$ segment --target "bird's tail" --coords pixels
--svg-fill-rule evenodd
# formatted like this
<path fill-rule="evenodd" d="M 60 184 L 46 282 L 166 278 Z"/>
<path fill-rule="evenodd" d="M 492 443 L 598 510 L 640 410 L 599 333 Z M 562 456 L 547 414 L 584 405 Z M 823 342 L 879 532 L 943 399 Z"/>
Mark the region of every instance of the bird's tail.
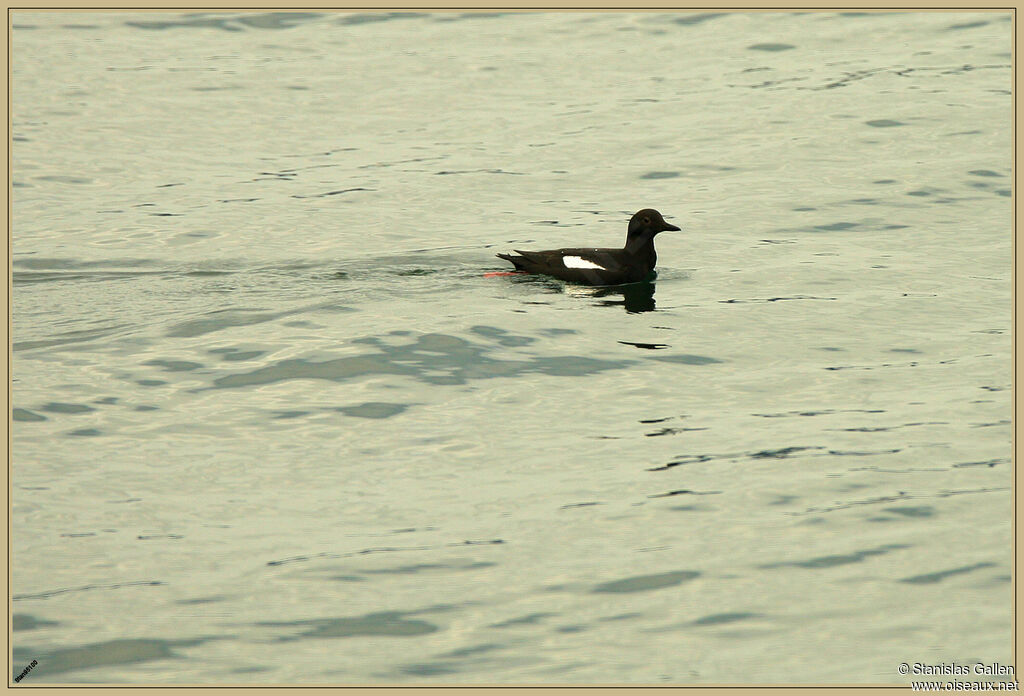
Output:
<path fill-rule="evenodd" d="M 523 263 L 527 260 L 520 256 L 516 256 L 509 254 L 505 254 L 499 253 L 495 255 L 502 259 L 510 262 L 519 270 L 525 270 Z"/>

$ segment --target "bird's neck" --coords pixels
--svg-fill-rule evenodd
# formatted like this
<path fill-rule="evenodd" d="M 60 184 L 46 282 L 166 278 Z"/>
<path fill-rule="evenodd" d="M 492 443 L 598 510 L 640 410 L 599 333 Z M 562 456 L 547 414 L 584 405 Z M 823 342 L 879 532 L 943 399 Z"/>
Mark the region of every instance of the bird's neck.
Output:
<path fill-rule="evenodd" d="M 650 267 L 654 267 L 657 257 L 654 244 L 654 236 L 650 237 L 644 237 L 628 238 L 624 248 L 629 254 L 643 258 L 649 262 Z"/>

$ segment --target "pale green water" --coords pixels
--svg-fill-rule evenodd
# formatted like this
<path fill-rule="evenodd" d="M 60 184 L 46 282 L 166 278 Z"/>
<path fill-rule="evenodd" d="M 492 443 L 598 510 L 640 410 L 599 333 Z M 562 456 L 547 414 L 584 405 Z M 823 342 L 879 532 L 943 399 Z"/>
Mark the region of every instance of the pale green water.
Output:
<path fill-rule="evenodd" d="M 899 662 L 1010 662 L 1010 379 L 1010 14 L 566 14 L 436 15 L 13 13 L 13 514 L 14 673 L 39 660 L 25 683 L 900 683 Z M 684 231 L 660 236 L 656 293 L 610 293 L 531 278 L 483 277 L 506 267 L 495 250 L 621 244 L 630 213 L 653 206 Z"/>

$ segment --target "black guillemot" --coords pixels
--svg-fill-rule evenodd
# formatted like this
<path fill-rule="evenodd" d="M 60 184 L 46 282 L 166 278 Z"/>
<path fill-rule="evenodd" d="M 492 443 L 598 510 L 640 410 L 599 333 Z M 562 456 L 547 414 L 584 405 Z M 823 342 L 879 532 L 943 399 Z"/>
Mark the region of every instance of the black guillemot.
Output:
<path fill-rule="evenodd" d="M 514 250 L 517 255 L 501 254 L 497 256 L 514 264 L 517 270 L 529 273 L 549 275 L 563 280 L 590 285 L 614 285 L 640 282 L 652 280 L 656 276 L 655 269 L 657 257 L 654 245 L 654 237 L 662 231 L 680 231 L 679 227 L 667 223 L 659 212 L 653 209 L 643 209 L 634 214 L 629 223 L 626 241 L 623 248 L 570 248 L 541 251 L 528 251 Z"/>

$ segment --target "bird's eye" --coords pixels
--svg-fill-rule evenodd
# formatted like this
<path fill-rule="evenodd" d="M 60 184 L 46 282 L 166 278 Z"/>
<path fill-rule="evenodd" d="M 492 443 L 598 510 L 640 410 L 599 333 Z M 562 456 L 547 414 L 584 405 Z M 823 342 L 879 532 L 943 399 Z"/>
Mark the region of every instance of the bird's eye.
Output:
<path fill-rule="evenodd" d="M 648 225 L 650 224 L 650 219 L 646 217 L 642 219 L 643 224 Z"/>

